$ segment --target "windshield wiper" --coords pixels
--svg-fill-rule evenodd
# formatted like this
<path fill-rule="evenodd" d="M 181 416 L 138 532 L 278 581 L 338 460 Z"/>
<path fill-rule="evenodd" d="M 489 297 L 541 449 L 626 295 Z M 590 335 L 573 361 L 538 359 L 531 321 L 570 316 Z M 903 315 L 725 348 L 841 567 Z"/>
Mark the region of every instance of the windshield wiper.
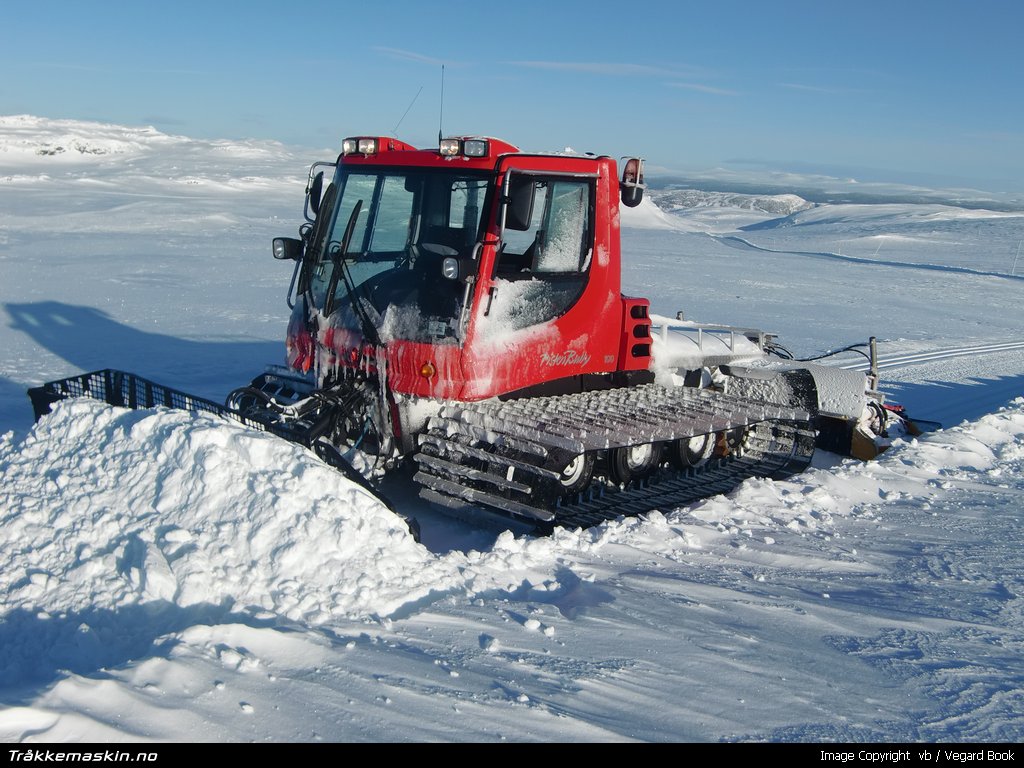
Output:
<path fill-rule="evenodd" d="M 334 299 L 340 277 L 344 284 L 349 301 L 353 307 L 363 332 L 364 337 L 373 345 L 380 346 L 380 338 L 376 327 L 369 317 L 359 295 L 345 260 L 357 220 L 362 207 L 363 200 L 359 199 L 355 205 L 347 223 L 341 243 L 337 251 L 330 254 L 334 266 L 325 298 L 324 313 L 328 318 L 334 309 Z"/>

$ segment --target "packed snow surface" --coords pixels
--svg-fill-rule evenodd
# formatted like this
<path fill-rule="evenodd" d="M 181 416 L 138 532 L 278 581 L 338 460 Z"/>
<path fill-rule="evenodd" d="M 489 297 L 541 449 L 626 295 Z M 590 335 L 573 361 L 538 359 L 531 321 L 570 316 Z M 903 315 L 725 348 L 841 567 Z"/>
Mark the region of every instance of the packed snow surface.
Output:
<path fill-rule="evenodd" d="M 8 320 L 0 332 L 0 738 L 10 742 L 160 740 L 243 741 L 1020 741 L 1024 733 L 1024 577 L 1021 566 L 1024 490 L 1024 386 L 1018 217 L 970 215 L 915 206 L 802 209 L 783 227 L 778 213 L 742 207 L 726 195 L 712 205 L 664 212 L 651 201 L 622 211 L 624 293 L 650 297 L 656 314 L 777 331 L 782 343 L 805 356 L 879 335 L 885 392 L 947 428 L 897 443 L 877 461 L 863 464 L 820 453 L 810 470 L 786 481 L 750 480 L 727 496 L 540 538 L 445 518 L 399 483 L 389 489 L 399 510 L 420 520 L 423 543 L 416 543 L 401 518 L 297 446 L 214 419 L 165 410 L 131 412 L 84 400 L 62 403 L 33 427 L 26 387 L 79 371 L 118 366 L 217 400 L 282 356 L 289 267 L 269 258 L 269 237 L 296 231 L 307 164 L 332 152 L 309 153 L 268 142 L 202 142 L 135 128 L 20 116 L 0 118 L 0 302 Z M 826 362 L 851 367 L 861 359 L 847 352 Z"/>
<path fill-rule="evenodd" d="M 301 450 L 226 423 L 165 411 L 135 413 L 85 401 L 62 405 L 21 441 L 6 437 L 0 453 L 3 476 L 3 641 L 0 657 L 10 707 L 0 714 L 0 734 L 9 739 L 125 738 L 302 739 L 711 739 L 720 738 L 1013 740 L 1020 737 L 1023 574 L 1017 565 L 1024 463 L 1024 397 L 1003 410 L 924 440 L 899 444 L 876 463 L 822 467 L 785 482 L 757 481 L 692 507 L 536 539 L 499 535 L 486 549 L 435 553 L 414 542 L 398 518 Z M 334 711 L 334 717 L 301 718 L 302 706 Z M 630 714 L 653 698 L 655 717 Z"/>

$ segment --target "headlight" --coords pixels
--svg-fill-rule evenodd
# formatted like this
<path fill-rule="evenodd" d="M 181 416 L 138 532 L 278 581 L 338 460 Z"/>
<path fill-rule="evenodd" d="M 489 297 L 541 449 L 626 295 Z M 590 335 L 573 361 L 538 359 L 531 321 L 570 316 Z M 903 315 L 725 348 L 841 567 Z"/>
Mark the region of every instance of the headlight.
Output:
<path fill-rule="evenodd" d="M 461 156 L 479 158 L 488 156 L 489 150 L 489 144 L 487 140 L 481 139 L 471 139 L 449 138 L 440 140 L 439 151 L 442 157 L 452 157 Z"/>
<path fill-rule="evenodd" d="M 443 139 L 440 141 L 439 150 L 441 155 L 447 157 L 456 156 L 460 154 L 460 145 L 461 143 L 459 139 Z"/>
<path fill-rule="evenodd" d="M 378 150 L 378 142 L 377 138 L 365 138 L 354 137 L 344 139 L 342 143 L 342 152 L 344 155 L 357 154 L 361 154 L 365 155 L 376 154 Z"/>

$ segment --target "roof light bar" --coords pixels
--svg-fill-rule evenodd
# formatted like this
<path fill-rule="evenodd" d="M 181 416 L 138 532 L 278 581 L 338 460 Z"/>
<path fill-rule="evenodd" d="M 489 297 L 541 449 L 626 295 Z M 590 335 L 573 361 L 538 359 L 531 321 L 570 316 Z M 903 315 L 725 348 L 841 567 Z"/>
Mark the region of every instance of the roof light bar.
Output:
<path fill-rule="evenodd" d="M 355 154 L 361 154 L 365 155 L 376 154 L 378 150 L 378 143 L 377 138 L 355 137 L 345 138 L 342 142 L 342 154 L 346 155 Z"/>
<path fill-rule="evenodd" d="M 489 153 L 489 141 L 482 139 L 470 139 L 449 138 L 440 140 L 439 151 L 442 157 L 453 157 L 460 156 L 478 158 L 487 157 Z"/>

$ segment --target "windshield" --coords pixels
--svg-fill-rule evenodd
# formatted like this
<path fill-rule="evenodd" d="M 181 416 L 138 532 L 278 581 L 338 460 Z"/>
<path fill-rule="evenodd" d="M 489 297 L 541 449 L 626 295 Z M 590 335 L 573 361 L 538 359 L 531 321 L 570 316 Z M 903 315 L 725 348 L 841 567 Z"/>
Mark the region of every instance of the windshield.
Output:
<path fill-rule="evenodd" d="M 439 170 L 407 169 L 351 169 L 341 168 L 336 182 L 327 190 L 322 208 L 323 226 L 315 231 L 303 285 L 316 309 L 331 315 L 331 324 L 362 331 L 360 315 L 373 326 L 381 340 L 400 339 L 425 342 L 456 342 L 466 284 L 443 276 L 442 264 L 444 257 L 469 257 L 480 238 L 481 216 L 491 176 Z M 346 245 L 343 241 L 351 225 L 351 234 Z"/>

